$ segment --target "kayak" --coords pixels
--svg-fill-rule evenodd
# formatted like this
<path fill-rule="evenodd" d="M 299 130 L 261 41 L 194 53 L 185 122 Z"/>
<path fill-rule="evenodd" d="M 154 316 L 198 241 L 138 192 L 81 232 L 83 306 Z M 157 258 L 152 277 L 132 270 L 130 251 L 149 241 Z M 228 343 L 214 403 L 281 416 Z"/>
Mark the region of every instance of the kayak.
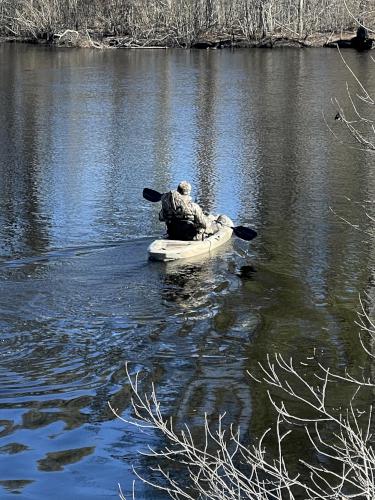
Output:
<path fill-rule="evenodd" d="M 232 228 L 233 224 L 230 218 L 225 216 L 225 223 L 218 232 L 208 237 L 201 241 L 187 241 L 167 239 L 158 239 L 152 242 L 148 248 L 148 253 L 151 260 L 163 261 L 164 262 L 190 258 L 210 253 L 213 250 L 224 244 L 226 242 L 231 238 L 233 232 Z"/>

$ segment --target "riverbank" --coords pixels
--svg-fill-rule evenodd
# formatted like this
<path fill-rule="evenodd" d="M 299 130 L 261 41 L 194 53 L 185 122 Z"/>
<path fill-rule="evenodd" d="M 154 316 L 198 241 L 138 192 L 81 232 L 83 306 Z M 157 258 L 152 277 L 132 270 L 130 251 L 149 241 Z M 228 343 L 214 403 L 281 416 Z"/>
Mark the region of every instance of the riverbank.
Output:
<path fill-rule="evenodd" d="M 137 39 L 129 36 L 107 36 L 86 30 L 85 32 L 68 29 L 62 32 L 39 38 L 35 37 L 8 36 L 0 37 L 0 42 L 7 43 L 29 43 L 63 47 L 110 49 L 114 48 L 131 49 L 144 49 L 157 48 L 161 49 L 174 48 L 218 49 L 227 48 L 280 48 L 285 47 L 306 48 L 310 47 L 347 48 L 356 48 L 356 34 L 353 30 L 339 33 L 315 33 L 302 38 L 282 33 L 268 36 L 258 39 L 249 39 L 239 35 L 231 34 L 206 33 L 194 40 L 189 44 L 170 34 L 156 39 L 141 38 Z M 371 39 L 365 49 L 374 48 L 373 44 Z"/>

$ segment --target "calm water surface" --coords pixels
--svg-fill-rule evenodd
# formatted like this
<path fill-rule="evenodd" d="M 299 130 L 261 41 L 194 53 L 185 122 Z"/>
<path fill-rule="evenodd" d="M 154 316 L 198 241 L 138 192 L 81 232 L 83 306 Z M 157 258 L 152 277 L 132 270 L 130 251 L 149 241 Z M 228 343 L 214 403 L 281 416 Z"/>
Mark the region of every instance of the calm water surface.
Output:
<path fill-rule="evenodd" d="M 107 401 L 129 415 L 129 387 L 123 364 L 130 360 L 132 372 L 142 370 L 145 390 L 155 380 L 164 410 L 197 430 L 205 411 L 212 420 L 226 410 L 227 419 L 240 424 L 245 440 L 259 434 L 273 418 L 264 389 L 253 384 L 246 373 L 275 351 L 298 358 L 318 348 L 325 362 L 334 366 L 357 365 L 363 362 L 354 322 L 359 293 L 368 288 L 372 270 L 371 250 L 362 235 L 340 221 L 330 208 L 354 224 L 368 225 L 362 205 L 374 199 L 373 157 L 339 143 L 330 134 L 322 115 L 340 135 L 330 98 L 337 97 L 347 104 L 345 80 L 351 78 L 335 50 L 143 51 L 54 50 L 37 47 L 1 45 L 0 50 L 0 359 L 0 498 L 12 498 L 18 492 L 23 499 L 58 498 L 117 498 L 117 482 L 125 492 L 131 492 L 132 464 L 147 475 L 145 460 L 136 452 L 160 438 L 150 433 L 143 434 L 112 416 Z M 158 206 L 141 199 L 143 186 L 165 191 L 184 178 L 191 180 L 198 200 L 209 211 L 228 214 L 237 223 L 258 229 L 258 238 L 251 243 L 235 240 L 209 259 L 165 265 L 146 261 L 147 245 L 164 230 L 157 219 Z M 374 67 L 369 55 L 349 51 L 344 53 L 353 69 L 371 91 L 375 91 Z M 166 498 L 139 485 L 137 498 Z M 292 443 L 291 454 L 299 452 L 297 443 Z"/>

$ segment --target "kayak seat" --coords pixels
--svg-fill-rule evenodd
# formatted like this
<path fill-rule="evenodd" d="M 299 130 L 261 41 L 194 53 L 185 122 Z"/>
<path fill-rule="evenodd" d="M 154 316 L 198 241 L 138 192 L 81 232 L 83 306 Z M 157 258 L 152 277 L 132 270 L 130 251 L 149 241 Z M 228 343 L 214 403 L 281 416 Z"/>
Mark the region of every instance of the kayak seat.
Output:
<path fill-rule="evenodd" d="M 198 232 L 193 222 L 186 220 L 178 220 L 172 221 L 167 223 L 167 231 L 169 239 L 173 239 L 185 241 L 192 241 L 197 236 Z"/>

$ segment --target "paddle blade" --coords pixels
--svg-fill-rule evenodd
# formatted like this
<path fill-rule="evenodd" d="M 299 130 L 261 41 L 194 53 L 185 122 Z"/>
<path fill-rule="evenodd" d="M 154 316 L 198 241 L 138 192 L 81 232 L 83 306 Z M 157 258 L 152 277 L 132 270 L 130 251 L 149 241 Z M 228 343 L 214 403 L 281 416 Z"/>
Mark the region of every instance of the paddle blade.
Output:
<path fill-rule="evenodd" d="M 248 228 L 244 226 L 237 226 L 232 228 L 235 235 L 240 238 L 247 241 L 251 241 L 253 239 L 257 236 L 257 232 L 255 230 Z"/>
<path fill-rule="evenodd" d="M 162 194 L 154 190 L 148 188 L 144 188 L 143 191 L 143 197 L 147 200 L 151 202 L 158 202 L 161 200 Z"/>

